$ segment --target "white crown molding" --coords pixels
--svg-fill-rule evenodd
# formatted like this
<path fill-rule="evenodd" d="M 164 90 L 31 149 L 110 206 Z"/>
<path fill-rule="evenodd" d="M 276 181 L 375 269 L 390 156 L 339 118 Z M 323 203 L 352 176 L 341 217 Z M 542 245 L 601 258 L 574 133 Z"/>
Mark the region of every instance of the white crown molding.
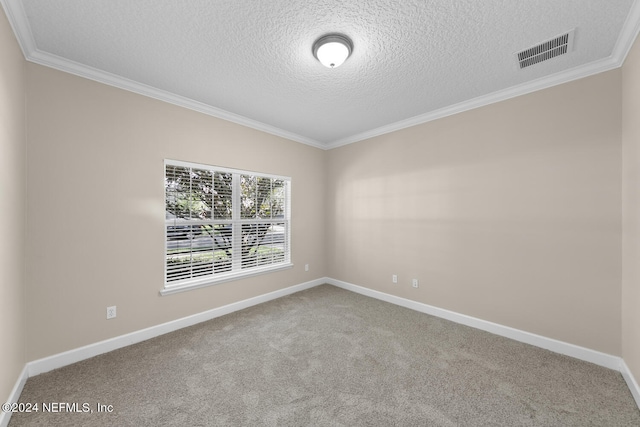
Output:
<path fill-rule="evenodd" d="M 635 0 L 632 5 L 626 20 L 623 26 L 613 51 L 612 56 L 621 67 L 640 32 L 640 0 Z"/>
<path fill-rule="evenodd" d="M 30 26 L 28 21 L 21 1 L 17 0 L 0 0 L 0 3 L 3 7 L 23 54 L 26 59 L 36 48 L 35 41 L 33 38 Z"/>
<path fill-rule="evenodd" d="M 132 80 L 65 59 L 58 56 L 36 50 L 31 52 L 26 58 L 28 61 L 52 68 L 142 95 L 202 113 L 250 128 L 317 148 L 325 149 L 324 145 L 317 141 L 240 115 L 197 101 L 143 84 Z"/>
<path fill-rule="evenodd" d="M 0 0 L 25 58 L 29 61 L 35 63 L 95 81 L 152 98 L 192 110 L 270 134 L 321 149 L 326 149 L 325 145 L 313 139 L 284 130 L 213 106 L 162 90 L 113 74 L 38 50 L 35 43 L 28 20 L 21 1 L 17 0 Z"/>
<path fill-rule="evenodd" d="M 387 125 L 334 141 L 326 145 L 326 149 L 331 149 L 368 139 L 456 114 L 548 88 L 621 67 L 640 31 L 640 0 L 635 0 L 626 19 L 611 56 L 588 64 L 509 88 L 488 94 L 469 100 Z"/>
<path fill-rule="evenodd" d="M 21 0 L 0 0 L 25 57 L 29 61 L 166 102 L 274 135 L 321 149 L 328 150 L 407 128 L 544 89 L 617 68 L 622 66 L 640 30 L 640 0 L 634 1 L 612 53 L 610 57 L 533 81 L 495 92 L 453 105 L 327 143 L 322 142 L 300 135 L 175 94 L 149 86 L 50 54 L 37 50 Z"/>
<path fill-rule="evenodd" d="M 326 149 L 331 149 L 368 139 L 425 123 L 513 98 L 569 82 L 617 68 L 622 65 L 620 61 L 610 57 L 601 60 L 535 80 L 485 95 L 410 118 L 341 139 L 328 144 Z"/>

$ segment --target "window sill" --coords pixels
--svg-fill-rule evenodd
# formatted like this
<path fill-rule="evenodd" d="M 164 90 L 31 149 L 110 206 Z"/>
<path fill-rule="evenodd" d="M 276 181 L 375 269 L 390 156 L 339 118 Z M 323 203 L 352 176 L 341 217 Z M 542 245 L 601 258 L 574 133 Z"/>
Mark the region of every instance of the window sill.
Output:
<path fill-rule="evenodd" d="M 215 285 L 223 283 L 247 278 L 277 271 L 285 270 L 293 267 L 295 264 L 289 263 L 272 266 L 253 269 L 249 271 L 240 273 L 221 274 L 214 277 L 208 277 L 174 285 L 167 285 L 160 291 L 160 295 L 164 296 L 191 290 Z"/>

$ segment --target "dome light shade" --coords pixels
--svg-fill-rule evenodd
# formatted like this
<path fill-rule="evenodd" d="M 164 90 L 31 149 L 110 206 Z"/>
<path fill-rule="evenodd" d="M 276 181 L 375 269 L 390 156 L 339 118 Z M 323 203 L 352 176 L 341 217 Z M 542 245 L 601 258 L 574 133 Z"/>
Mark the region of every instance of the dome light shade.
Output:
<path fill-rule="evenodd" d="M 341 65 L 351 54 L 353 47 L 351 40 L 346 36 L 339 34 L 330 34 L 322 37 L 315 42 L 313 46 L 313 54 L 323 65 L 329 68 L 335 68 Z"/>

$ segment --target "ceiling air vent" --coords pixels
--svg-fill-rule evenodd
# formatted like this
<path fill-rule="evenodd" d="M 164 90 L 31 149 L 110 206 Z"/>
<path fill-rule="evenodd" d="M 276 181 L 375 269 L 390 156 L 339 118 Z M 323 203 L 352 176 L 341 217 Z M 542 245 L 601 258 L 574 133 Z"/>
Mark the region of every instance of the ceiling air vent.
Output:
<path fill-rule="evenodd" d="M 566 53 L 570 52 L 573 46 L 574 30 L 571 31 L 515 54 L 517 55 L 520 67 L 522 69 L 527 67 Z"/>

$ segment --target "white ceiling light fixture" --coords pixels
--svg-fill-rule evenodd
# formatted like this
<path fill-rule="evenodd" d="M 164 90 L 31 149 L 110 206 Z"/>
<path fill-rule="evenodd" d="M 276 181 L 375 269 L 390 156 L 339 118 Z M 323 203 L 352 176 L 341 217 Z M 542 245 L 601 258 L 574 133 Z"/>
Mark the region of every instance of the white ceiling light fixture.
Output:
<path fill-rule="evenodd" d="M 340 34 L 328 34 L 318 39 L 313 46 L 313 54 L 323 65 L 329 68 L 336 68 L 342 64 L 350 55 L 353 49 L 353 43 L 347 36 Z"/>

